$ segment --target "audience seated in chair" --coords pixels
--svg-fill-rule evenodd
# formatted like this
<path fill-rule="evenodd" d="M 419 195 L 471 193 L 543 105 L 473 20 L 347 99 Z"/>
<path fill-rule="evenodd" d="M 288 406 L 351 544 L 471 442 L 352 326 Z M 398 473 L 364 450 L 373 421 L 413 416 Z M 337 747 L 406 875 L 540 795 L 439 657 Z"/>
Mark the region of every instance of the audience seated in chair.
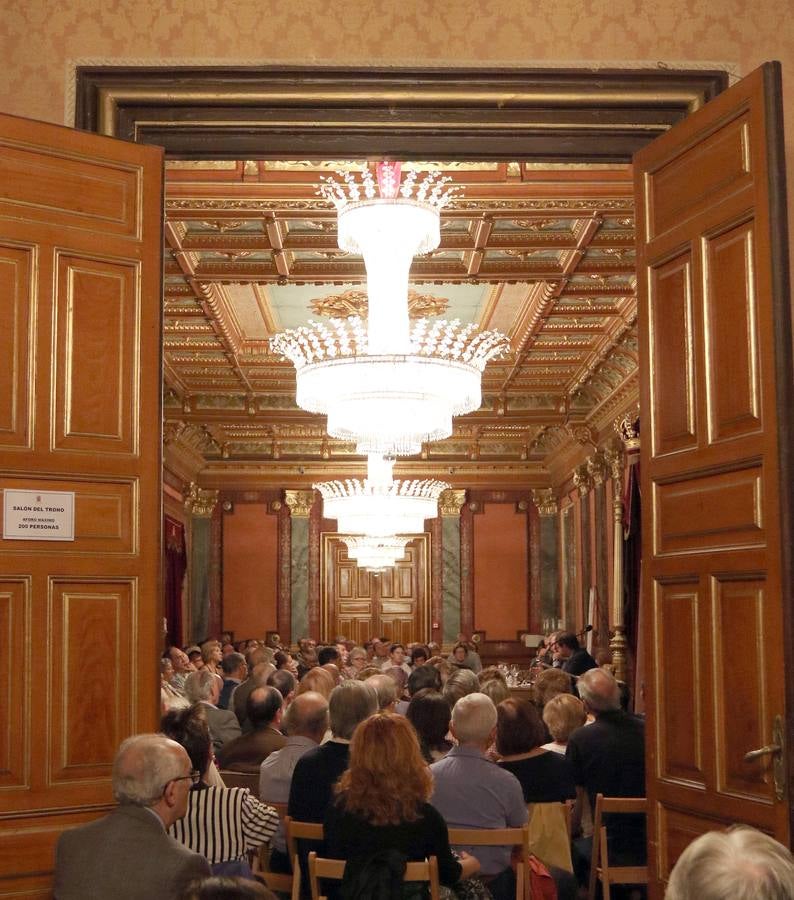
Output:
<path fill-rule="evenodd" d="M 283 747 L 287 740 L 280 731 L 283 706 L 282 694 L 274 687 L 266 686 L 252 690 L 247 702 L 247 716 L 253 727 L 252 731 L 226 743 L 217 754 L 219 764 L 221 768 L 258 774 L 262 761 L 272 752 Z"/>
<path fill-rule="evenodd" d="M 61 900 L 85 900 L 92 897 L 113 898 L 117 900 L 138 900 L 142 897 L 155 897 L 159 900 L 178 900 L 188 882 L 211 874 L 207 860 L 176 841 L 166 831 L 187 812 L 189 790 L 198 772 L 194 772 L 190 758 L 180 745 L 162 735 L 146 734 L 129 738 L 122 743 L 114 760 L 112 778 L 114 795 L 119 805 L 106 817 L 64 831 L 58 840 L 55 863 L 54 896 Z"/>
<path fill-rule="evenodd" d="M 229 710 L 221 710 L 216 705 L 220 693 L 221 679 L 210 671 L 209 667 L 206 666 L 197 672 L 191 673 L 187 678 L 185 688 L 188 699 L 199 708 L 207 721 L 212 739 L 214 749 L 217 753 L 225 743 L 241 735 L 240 725 L 234 713 Z"/>
<path fill-rule="evenodd" d="M 645 752 L 643 719 L 621 710 L 619 687 L 614 677 L 602 668 L 588 670 L 578 681 L 579 693 L 587 711 L 593 713 L 596 721 L 574 731 L 569 738 L 565 756 L 572 766 L 578 793 L 585 795 L 593 812 L 597 793 L 608 797 L 645 797 Z M 646 853 L 645 816 L 624 816 L 606 822 L 610 844 L 610 856 L 620 863 L 644 864 Z M 586 885 L 592 846 L 590 838 L 583 838 L 574 842 L 574 864 L 581 883 Z"/>
<path fill-rule="evenodd" d="M 414 694 L 408 706 L 406 716 L 416 730 L 423 755 L 428 763 L 436 762 L 446 756 L 453 745 L 447 740 L 451 718 L 451 711 L 447 702 L 438 691 L 426 688 Z"/>
<path fill-rule="evenodd" d="M 325 854 L 331 858 L 348 860 L 347 868 L 359 869 L 377 854 L 387 851 L 397 851 L 407 861 L 420 861 L 436 855 L 441 883 L 451 886 L 479 870 L 478 860 L 464 852 L 458 862 L 451 853 L 446 825 L 440 814 L 429 802 L 433 787 L 433 780 L 422 758 L 414 730 L 406 718 L 386 713 L 367 718 L 355 731 L 350 747 L 349 766 L 340 779 L 336 800 L 329 805 L 324 818 Z"/>
<path fill-rule="evenodd" d="M 212 747 L 207 723 L 196 708 L 182 711 L 173 711 L 164 716 L 161 725 L 163 732 L 184 747 L 196 772 L 200 773 L 200 780 L 189 791 L 187 812 L 182 819 L 170 825 L 170 834 L 187 847 L 202 853 L 212 865 L 214 874 L 251 875 L 246 853 L 270 841 L 278 825 L 278 817 L 275 811 L 258 800 L 247 789 L 219 787 L 208 783 L 208 774 L 212 761 Z"/>
<path fill-rule="evenodd" d="M 315 692 L 307 692 L 296 697 L 284 716 L 282 724 L 287 736 L 284 747 L 271 753 L 260 766 L 259 796 L 265 803 L 288 804 L 294 769 L 301 758 L 320 744 L 328 727 L 328 704 L 323 696 Z M 279 872 L 290 872 L 291 866 L 286 851 L 284 830 L 281 823 L 271 843 L 270 869 Z"/>
<path fill-rule="evenodd" d="M 233 651 L 223 656 L 221 663 L 221 667 L 223 674 L 223 684 L 217 705 L 221 709 L 233 709 L 232 696 L 235 691 L 247 677 L 248 672 L 245 658 L 243 654 Z"/>
<path fill-rule="evenodd" d="M 498 767 L 485 754 L 495 735 L 497 720 L 496 708 L 490 698 L 476 691 L 460 699 L 452 710 L 451 732 L 459 744 L 450 750 L 446 757 L 430 766 L 435 786 L 432 801 L 450 828 L 501 828 L 523 826 L 527 821 L 527 809 L 520 784 L 514 775 Z M 516 888 L 514 874 L 510 865 L 511 847 L 483 847 L 479 854 L 482 871 L 495 900 L 514 900 Z"/>

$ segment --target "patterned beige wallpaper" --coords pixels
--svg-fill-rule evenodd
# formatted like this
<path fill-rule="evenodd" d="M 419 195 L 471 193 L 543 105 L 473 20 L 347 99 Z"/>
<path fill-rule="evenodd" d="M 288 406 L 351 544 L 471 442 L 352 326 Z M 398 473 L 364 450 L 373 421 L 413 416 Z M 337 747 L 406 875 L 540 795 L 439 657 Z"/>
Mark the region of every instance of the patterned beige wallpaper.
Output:
<path fill-rule="evenodd" d="M 64 123 L 71 68 L 75 60 L 98 59 L 166 65 L 169 59 L 189 62 L 299 63 L 468 65 L 622 63 L 663 61 L 669 63 L 719 61 L 745 73 L 769 58 L 783 61 L 785 84 L 794 85 L 794 18 L 790 0 L 592 0 L 353 0 L 72 0 L 28 0 L 5 4 L 0 22 L 0 58 L 4 62 L 0 89 L 0 111 Z M 789 181 L 794 194 L 794 90 L 787 90 L 786 106 Z"/>

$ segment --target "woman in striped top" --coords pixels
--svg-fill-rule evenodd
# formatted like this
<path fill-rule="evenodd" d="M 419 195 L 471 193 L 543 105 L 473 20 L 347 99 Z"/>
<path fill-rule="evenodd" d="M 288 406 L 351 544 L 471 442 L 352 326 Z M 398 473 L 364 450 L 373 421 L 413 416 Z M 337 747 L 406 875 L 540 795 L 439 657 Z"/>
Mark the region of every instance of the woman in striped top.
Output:
<path fill-rule="evenodd" d="M 208 783 L 208 773 L 213 761 L 211 740 L 207 723 L 195 706 L 189 709 L 171 711 L 162 718 L 161 729 L 164 734 L 182 745 L 188 753 L 194 770 L 200 773 L 201 779 L 190 789 L 187 814 L 169 829 L 169 833 L 188 848 L 205 856 L 215 874 L 242 874 L 252 876 L 247 860 L 247 852 L 269 842 L 275 832 L 279 822 L 276 811 L 253 796 L 248 789 L 219 787 Z"/>

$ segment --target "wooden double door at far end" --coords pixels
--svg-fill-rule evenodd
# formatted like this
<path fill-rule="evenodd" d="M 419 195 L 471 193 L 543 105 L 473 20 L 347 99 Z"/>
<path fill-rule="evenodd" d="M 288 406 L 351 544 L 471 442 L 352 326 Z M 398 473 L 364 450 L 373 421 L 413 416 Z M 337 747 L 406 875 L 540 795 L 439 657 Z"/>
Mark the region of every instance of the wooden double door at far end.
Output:
<path fill-rule="evenodd" d="M 338 534 L 329 533 L 322 536 L 321 638 L 327 640 L 341 634 L 360 645 L 374 636 L 384 635 L 396 642 L 405 643 L 428 640 L 430 632 L 429 609 L 429 534 L 414 535 L 406 546 L 404 557 L 391 568 L 376 574 L 357 567 L 355 561 L 348 558 L 346 546 Z"/>

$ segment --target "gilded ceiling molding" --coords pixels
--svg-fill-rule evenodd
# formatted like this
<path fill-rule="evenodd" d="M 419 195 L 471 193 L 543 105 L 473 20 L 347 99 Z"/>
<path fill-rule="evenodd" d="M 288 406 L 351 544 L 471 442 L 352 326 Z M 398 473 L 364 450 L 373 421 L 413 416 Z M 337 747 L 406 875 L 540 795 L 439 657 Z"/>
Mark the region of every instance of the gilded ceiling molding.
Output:
<path fill-rule="evenodd" d="M 532 501 L 538 510 L 540 517 L 548 517 L 557 515 L 559 508 L 558 501 L 552 488 L 545 489 L 534 489 L 531 491 Z"/>
<path fill-rule="evenodd" d="M 190 515 L 200 518 L 207 518 L 211 517 L 218 502 L 219 490 L 209 490 L 200 488 L 195 482 L 191 482 L 186 493 L 185 508 Z"/>
<path fill-rule="evenodd" d="M 315 499 L 315 492 L 312 490 L 293 490 L 287 489 L 285 492 L 285 501 L 293 518 L 309 518 Z"/>
<path fill-rule="evenodd" d="M 466 495 L 466 490 L 447 489 L 442 492 L 439 499 L 439 509 L 441 517 L 458 517 L 465 503 Z"/>
<path fill-rule="evenodd" d="M 339 294 L 328 295 L 310 300 L 310 307 L 315 314 L 334 318 L 366 317 L 368 312 L 368 296 L 366 290 L 356 289 L 351 289 Z M 441 315 L 447 310 L 449 303 L 448 299 L 431 294 L 421 293 L 413 289 L 408 289 L 408 313 L 410 318 L 431 317 Z"/>

